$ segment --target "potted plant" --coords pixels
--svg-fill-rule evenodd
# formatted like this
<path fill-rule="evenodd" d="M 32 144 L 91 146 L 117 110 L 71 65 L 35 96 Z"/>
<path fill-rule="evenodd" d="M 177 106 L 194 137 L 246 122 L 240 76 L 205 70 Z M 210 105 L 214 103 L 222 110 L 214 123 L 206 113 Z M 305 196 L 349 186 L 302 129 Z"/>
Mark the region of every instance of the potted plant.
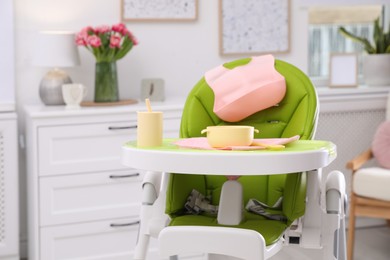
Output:
<path fill-rule="evenodd" d="M 380 24 L 380 18 L 377 18 L 374 22 L 374 27 L 373 38 L 371 42 L 369 39 L 357 36 L 348 31 L 343 27 L 339 27 L 339 32 L 344 36 L 354 41 L 361 43 L 364 47 L 364 49 L 368 55 L 364 56 L 363 65 L 363 74 L 365 81 L 366 85 L 377 86 L 381 85 L 383 86 L 390 85 L 390 31 L 385 32 L 383 27 Z"/>

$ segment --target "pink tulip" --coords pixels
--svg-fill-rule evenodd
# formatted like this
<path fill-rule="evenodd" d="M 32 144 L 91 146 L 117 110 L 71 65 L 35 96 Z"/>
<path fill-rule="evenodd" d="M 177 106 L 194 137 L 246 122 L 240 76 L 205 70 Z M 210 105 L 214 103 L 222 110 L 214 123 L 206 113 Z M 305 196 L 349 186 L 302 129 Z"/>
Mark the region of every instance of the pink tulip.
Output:
<path fill-rule="evenodd" d="M 90 26 L 83 28 L 77 35 L 76 33 L 76 37 L 75 41 L 77 45 L 82 46 L 86 46 L 88 42 L 88 37 L 90 33 L 94 34 L 94 29 L 91 27 Z"/>
<path fill-rule="evenodd" d="M 98 34 L 102 34 L 110 32 L 111 29 L 110 26 L 104 25 L 100 26 L 95 28 L 95 33 Z"/>
<path fill-rule="evenodd" d="M 130 38 L 132 41 L 134 46 L 139 44 L 139 43 L 137 39 L 133 34 Z"/>
<path fill-rule="evenodd" d="M 98 62 L 107 61 L 115 61 L 119 59 L 123 58 L 126 53 L 130 51 L 133 46 L 138 44 L 138 42 L 134 35 L 127 29 L 125 24 L 120 23 L 110 26 L 105 25 L 99 26 L 94 28 L 90 26 L 84 27 L 80 32 L 76 34 L 75 38 L 75 42 L 77 45 L 86 47 L 90 51 L 92 52 Z M 108 37 L 110 42 L 107 44 Z M 133 42 L 132 46 L 129 41 Z"/>
<path fill-rule="evenodd" d="M 101 40 L 98 36 L 94 35 L 90 35 L 92 36 L 88 36 L 87 42 L 93 47 L 100 47 L 101 45 Z"/>
<path fill-rule="evenodd" d="M 87 43 L 83 34 L 81 33 L 77 33 L 75 39 L 76 45 L 81 46 L 86 46 L 87 44 Z"/>
<path fill-rule="evenodd" d="M 110 48 L 120 48 L 121 39 L 122 38 L 116 35 L 112 35 L 110 38 Z"/>
<path fill-rule="evenodd" d="M 121 23 L 119 23 L 117 24 L 112 26 L 112 30 L 119 33 L 123 35 L 125 34 L 125 31 L 127 31 L 125 24 Z"/>
<path fill-rule="evenodd" d="M 125 24 L 121 23 L 117 24 L 112 26 L 112 30 L 121 34 L 124 36 L 128 36 L 131 40 L 133 43 L 133 45 L 137 45 L 138 43 L 138 41 L 131 32 L 127 29 Z"/>
<path fill-rule="evenodd" d="M 92 26 L 87 26 L 83 28 L 82 29 L 81 31 L 87 32 L 91 31 L 95 31 L 94 30 Z"/>
<path fill-rule="evenodd" d="M 138 41 L 136 38 L 129 30 L 125 29 L 125 31 L 124 35 L 129 37 L 129 38 L 133 43 L 134 47 L 136 44 L 137 46 L 139 42 Z"/>
<path fill-rule="evenodd" d="M 89 26 L 85 27 L 81 30 L 80 34 L 81 33 L 82 33 L 86 35 L 93 34 L 94 32 L 94 31 L 93 27 Z"/>

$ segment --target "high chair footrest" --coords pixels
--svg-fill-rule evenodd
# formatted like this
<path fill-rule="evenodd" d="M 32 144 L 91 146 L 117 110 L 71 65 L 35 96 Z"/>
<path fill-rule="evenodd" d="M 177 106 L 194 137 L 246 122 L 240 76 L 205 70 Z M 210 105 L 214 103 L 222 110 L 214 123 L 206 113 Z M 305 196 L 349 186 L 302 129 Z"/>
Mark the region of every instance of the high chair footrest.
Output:
<path fill-rule="evenodd" d="M 266 249 L 265 240 L 259 233 L 252 230 L 234 228 L 218 227 L 184 226 L 164 227 L 159 236 L 159 247 L 161 257 L 168 257 L 174 255 L 178 255 L 192 253 L 207 253 L 228 255 L 248 260 L 263 260 Z"/>

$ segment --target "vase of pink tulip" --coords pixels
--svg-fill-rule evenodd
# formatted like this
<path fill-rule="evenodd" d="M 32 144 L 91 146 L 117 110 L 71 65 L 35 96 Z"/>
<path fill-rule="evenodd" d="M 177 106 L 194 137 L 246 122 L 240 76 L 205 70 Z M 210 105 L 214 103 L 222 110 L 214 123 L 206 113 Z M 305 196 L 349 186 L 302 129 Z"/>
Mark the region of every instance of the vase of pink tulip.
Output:
<path fill-rule="evenodd" d="M 86 47 L 96 58 L 95 72 L 95 87 L 94 102 L 115 102 L 119 101 L 119 96 L 117 70 L 116 61 L 124 57 L 138 42 L 134 36 L 126 27 L 123 23 L 121 23 L 111 26 L 101 26 L 93 28 L 89 26 L 82 29 L 76 36 L 76 43 L 77 45 Z"/>

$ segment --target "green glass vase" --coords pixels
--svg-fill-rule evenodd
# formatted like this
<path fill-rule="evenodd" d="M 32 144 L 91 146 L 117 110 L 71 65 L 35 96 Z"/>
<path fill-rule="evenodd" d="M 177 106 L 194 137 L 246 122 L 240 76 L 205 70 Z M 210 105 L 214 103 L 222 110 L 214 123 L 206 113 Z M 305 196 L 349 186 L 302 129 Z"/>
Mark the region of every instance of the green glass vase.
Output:
<path fill-rule="evenodd" d="M 95 69 L 95 89 L 94 102 L 115 102 L 119 101 L 118 81 L 117 72 L 116 62 L 97 62 Z"/>

